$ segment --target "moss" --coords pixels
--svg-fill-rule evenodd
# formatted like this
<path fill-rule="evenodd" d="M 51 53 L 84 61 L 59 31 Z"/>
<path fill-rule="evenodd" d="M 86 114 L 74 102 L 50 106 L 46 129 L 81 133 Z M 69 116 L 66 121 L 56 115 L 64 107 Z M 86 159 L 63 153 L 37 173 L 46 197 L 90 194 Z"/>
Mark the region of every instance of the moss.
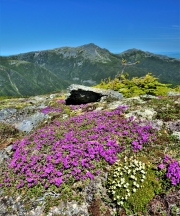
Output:
<path fill-rule="evenodd" d="M 129 209 L 132 208 L 134 212 L 145 211 L 145 208 L 149 201 L 154 197 L 156 193 L 160 192 L 161 189 L 160 186 L 159 182 L 156 180 L 154 172 L 152 169 L 149 169 L 146 175 L 146 179 L 142 186 L 142 188 L 139 188 L 136 193 L 132 194 L 129 199 L 127 204 L 127 208 Z M 126 208 L 126 204 L 125 202 L 125 206 Z"/>

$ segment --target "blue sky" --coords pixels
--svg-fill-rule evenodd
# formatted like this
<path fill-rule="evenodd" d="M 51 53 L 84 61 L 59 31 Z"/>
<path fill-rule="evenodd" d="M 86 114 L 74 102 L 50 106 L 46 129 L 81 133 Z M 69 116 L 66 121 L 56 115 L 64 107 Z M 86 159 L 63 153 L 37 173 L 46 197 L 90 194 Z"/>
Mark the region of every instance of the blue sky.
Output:
<path fill-rule="evenodd" d="M 51 49 L 66 46 L 74 47 L 90 43 L 93 43 L 114 53 L 119 53 L 128 49 L 135 48 L 151 52 L 180 52 L 180 0 L 0 0 L 0 55 L 10 55 L 33 51 Z"/>

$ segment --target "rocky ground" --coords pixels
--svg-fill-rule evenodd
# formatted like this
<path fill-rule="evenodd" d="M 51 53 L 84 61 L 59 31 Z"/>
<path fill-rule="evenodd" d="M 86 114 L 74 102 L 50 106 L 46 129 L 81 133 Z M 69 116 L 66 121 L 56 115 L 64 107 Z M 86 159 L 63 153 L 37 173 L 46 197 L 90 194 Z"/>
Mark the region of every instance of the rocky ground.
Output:
<path fill-rule="evenodd" d="M 45 211 L 46 196 L 58 197 L 58 194 L 52 192 L 36 199 L 22 199 L 21 195 L 9 196 L 4 194 L 3 189 L 0 189 L 0 215 L 9 216 L 17 215 L 28 216 L 34 215 L 49 216 L 53 215 L 80 216 L 87 216 L 91 215 L 96 216 L 104 216 L 117 215 L 121 216 L 126 215 L 125 211 L 112 203 L 107 207 L 100 194 L 107 198 L 106 191 L 104 184 L 107 179 L 107 173 L 102 174 L 104 175 L 94 177 L 86 187 L 82 189 L 81 193 L 84 195 L 85 199 L 83 203 L 79 203 L 75 201 L 64 202 L 64 200 L 56 206 L 50 208 L 46 214 Z M 46 95 L 26 98 L 8 99 L 0 101 L 0 166 L 12 155 L 12 144 L 16 139 L 20 139 L 53 119 L 55 119 L 57 114 L 50 114 L 42 113 L 41 110 L 51 104 L 51 102 L 59 99 L 63 95 L 59 94 L 54 94 L 50 95 Z M 94 107 L 92 104 L 87 105 L 84 110 L 80 109 L 76 111 L 78 114 L 82 112 L 93 112 L 97 110 L 112 110 L 116 108 L 120 105 L 126 105 L 130 106 L 129 112 L 125 114 L 125 118 L 129 117 L 133 115 L 136 118 L 146 119 L 151 122 L 152 125 L 160 131 L 163 127 L 164 132 L 176 135 L 180 141 L 180 114 L 177 110 L 180 109 L 180 96 L 168 96 L 171 102 L 163 105 L 152 103 L 153 100 L 162 100 L 145 94 L 143 97 L 139 97 L 117 100 L 112 100 L 110 98 L 100 102 L 96 102 Z M 149 203 L 147 207 L 147 211 L 145 215 L 180 215 L 180 191 L 177 189 L 167 193 L 163 193 L 155 196 Z M 173 114 L 169 111 L 174 107 L 178 108 Z M 176 156 L 180 154 L 177 147 L 175 152 Z M 180 142 L 176 141 L 175 144 L 180 146 Z M 64 115 L 64 118 L 68 118 L 68 115 Z"/>

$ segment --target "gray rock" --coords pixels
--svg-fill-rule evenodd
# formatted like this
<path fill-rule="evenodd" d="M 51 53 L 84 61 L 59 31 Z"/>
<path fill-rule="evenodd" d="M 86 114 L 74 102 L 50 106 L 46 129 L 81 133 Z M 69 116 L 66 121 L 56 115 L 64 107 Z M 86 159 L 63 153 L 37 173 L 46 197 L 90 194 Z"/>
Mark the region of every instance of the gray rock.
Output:
<path fill-rule="evenodd" d="M 140 95 L 141 100 L 142 99 L 147 99 L 145 100 L 152 99 L 158 99 L 158 97 L 152 95 L 144 94 L 145 95 Z"/>
<path fill-rule="evenodd" d="M 163 126 L 163 121 L 158 119 L 156 119 L 151 121 L 150 120 L 150 125 L 151 125 L 153 129 L 160 130 L 161 130 L 161 129 Z"/>
<path fill-rule="evenodd" d="M 127 106 L 124 102 L 126 101 L 115 101 L 113 102 L 108 104 L 107 107 L 112 110 L 113 110 L 119 107 L 120 106 Z"/>
<path fill-rule="evenodd" d="M 171 96 L 180 96 L 180 92 L 177 92 L 171 91 L 166 93 L 168 94 L 166 95 Z"/>
<path fill-rule="evenodd" d="M 39 123 L 48 118 L 48 115 L 47 114 L 43 114 L 43 113 L 38 112 L 34 114 L 26 119 L 24 119 L 21 123 L 17 124 L 16 123 L 16 128 L 24 132 L 28 133 L 30 132 L 39 125 Z"/>
<path fill-rule="evenodd" d="M 155 115 L 156 117 L 157 112 L 152 109 L 148 108 L 150 109 L 144 109 L 132 111 L 127 114 L 125 114 L 125 117 L 128 118 L 132 116 L 134 116 L 134 119 L 139 118 L 145 120 L 152 120 Z"/>
<path fill-rule="evenodd" d="M 149 125 L 154 129 L 158 131 L 160 131 L 162 129 L 163 125 L 163 121 L 161 120 L 156 120 L 158 119 L 154 120 L 148 120 L 147 122 L 144 118 L 143 120 L 145 120 L 145 121 L 140 122 L 140 125 L 143 126 L 147 126 L 147 123 Z"/>
<path fill-rule="evenodd" d="M 176 120 L 178 121 L 170 121 L 166 123 L 166 126 L 170 131 L 175 132 L 173 131 L 180 132 L 180 120 Z"/>
<path fill-rule="evenodd" d="M 108 97 L 116 98 L 120 100 L 124 98 L 123 97 L 121 93 L 111 90 L 107 90 L 96 88 L 89 87 L 81 85 L 71 84 L 67 90 L 67 94 L 65 100 L 67 105 L 76 105 L 89 103 L 94 102 L 98 102 L 102 99 L 101 98 L 105 96 Z"/>
<path fill-rule="evenodd" d="M 139 97 L 141 96 L 134 96 L 136 97 L 126 98 L 126 102 L 131 102 L 131 101 L 136 103 L 137 104 L 145 104 L 146 102 Z"/>
<path fill-rule="evenodd" d="M 9 117 L 7 116 L 9 116 L 16 113 L 16 109 L 14 108 L 5 108 L 1 110 L 0 111 L 0 121 L 5 120 L 7 120 L 5 119 Z"/>
<path fill-rule="evenodd" d="M 0 164 L 1 164 L 5 161 L 3 160 L 9 159 L 10 153 L 11 155 L 12 145 L 9 145 L 9 146 L 1 150 L 0 151 Z"/>
<path fill-rule="evenodd" d="M 79 204 L 75 201 L 70 202 L 64 203 L 62 201 L 59 206 L 60 207 L 52 207 L 50 211 L 49 211 L 47 215 L 50 216 L 57 215 L 55 214 L 59 215 L 74 216 L 87 216 L 89 215 L 88 210 L 88 204 L 85 202 L 81 204 Z"/>
<path fill-rule="evenodd" d="M 44 211 L 44 207 L 40 206 L 37 206 L 37 207 L 26 214 L 27 215 L 31 216 L 44 215 L 43 213 Z"/>

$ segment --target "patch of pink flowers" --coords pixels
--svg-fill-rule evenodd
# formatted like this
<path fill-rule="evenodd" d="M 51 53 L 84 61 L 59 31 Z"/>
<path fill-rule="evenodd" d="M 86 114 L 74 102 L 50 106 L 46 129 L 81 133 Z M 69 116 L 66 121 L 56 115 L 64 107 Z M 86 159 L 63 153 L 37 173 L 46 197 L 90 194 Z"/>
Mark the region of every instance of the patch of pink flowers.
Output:
<path fill-rule="evenodd" d="M 53 123 L 38 130 L 32 134 L 17 141 L 13 144 L 14 153 L 12 157 L 8 162 L 7 171 L 3 173 L 4 177 L 3 182 L 0 182 L 1 186 L 9 186 L 14 185 L 18 188 L 26 186 L 32 187 L 38 184 L 43 185 L 45 189 L 46 189 L 54 185 L 58 187 L 64 182 L 68 182 L 71 178 L 75 181 L 82 180 L 88 178 L 92 179 L 101 172 L 101 163 L 113 164 L 118 158 L 118 154 L 125 150 L 137 152 L 142 149 L 144 145 L 148 144 L 154 141 L 155 139 L 154 131 L 150 125 L 143 125 L 139 122 L 133 121 L 133 117 L 126 119 L 122 117 L 122 113 L 128 108 L 125 106 L 121 106 L 113 111 L 94 111 L 75 116 L 61 122 L 55 120 Z"/>
<path fill-rule="evenodd" d="M 41 112 L 45 114 L 47 114 L 51 112 L 54 112 L 52 113 L 57 112 L 62 112 L 62 108 L 61 105 L 65 104 L 65 100 L 61 99 L 57 100 L 57 106 L 58 104 L 61 106 L 56 107 L 48 106 L 44 108 L 41 109 Z"/>
<path fill-rule="evenodd" d="M 176 185 L 180 184 L 180 166 L 177 160 L 171 158 L 170 156 L 166 155 L 165 156 L 161 164 L 158 165 L 158 168 L 162 170 L 164 169 L 166 173 L 166 177 L 169 179 L 170 179 L 172 185 Z"/>

